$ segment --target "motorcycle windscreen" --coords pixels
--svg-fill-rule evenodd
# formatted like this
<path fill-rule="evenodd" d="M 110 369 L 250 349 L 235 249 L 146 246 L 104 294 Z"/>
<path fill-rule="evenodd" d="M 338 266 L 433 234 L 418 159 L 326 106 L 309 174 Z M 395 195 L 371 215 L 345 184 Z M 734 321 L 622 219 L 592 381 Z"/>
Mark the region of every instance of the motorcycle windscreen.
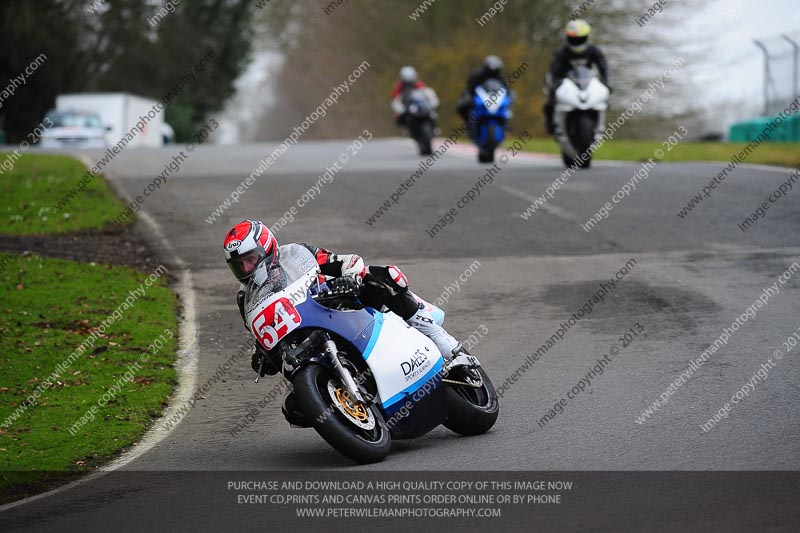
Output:
<path fill-rule="evenodd" d="M 583 68 L 579 71 L 571 71 L 571 75 L 563 80 L 555 92 L 555 110 L 567 112 L 577 109 L 585 110 L 587 109 L 606 110 L 610 93 L 607 86 L 602 83 L 591 69 Z"/>
<path fill-rule="evenodd" d="M 507 92 L 505 88 L 500 85 L 498 85 L 488 89 L 485 87 L 477 87 L 475 91 L 478 105 L 484 108 L 487 114 L 492 115 L 501 115 L 501 111 L 505 110 L 507 102 Z"/>
<path fill-rule="evenodd" d="M 288 283 L 292 283 L 298 279 L 312 272 L 318 273 L 320 268 L 316 259 L 312 253 L 305 247 L 295 243 L 291 243 L 279 247 L 279 262 L 281 267 L 286 273 Z"/>
<path fill-rule="evenodd" d="M 319 267 L 313 255 L 304 247 L 294 244 L 280 247 L 280 268 L 284 274 L 284 287 L 263 285 L 254 290 L 248 290 L 246 307 L 248 327 L 262 346 L 268 350 L 274 348 L 280 340 L 302 325 L 303 321 L 301 314 L 296 308 L 307 300 L 309 289 L 318 282 Z"/>
<path fill-rule="evenodd" d="M 312 273 L 317 275 L 320 269 L 314 255 L 304 246 L 292 243 L 279 247 L 279 260 L 276 268 L 270 269 L 265 276 L 261 277 L 254 274 L 246 289 L 246 314 L 250 313 L 254 305 L 275 293 L 284 290 L 299 279 L 309 277 Z M 309 284 L 307 288 L 311 288 L 313 284 Z"/>
<path fill-rule="evenodd" d="M 591 80 L 595 75 L 592 69 L 584 66 L 579 66 L 569 71 L 567 77 L 573 81 L 577 85 L 580 90 L 585 91 L 587 88 Z"/>
<path fill-rule="evenodd" d="M 415 89 L 410 91 L 406 99 L 406 105 L 409 113 L 413 116 L 421 118 L 427 117 L 431 114 L 432 108 L 426 94 L 426 92 L 420 89 Z"/>

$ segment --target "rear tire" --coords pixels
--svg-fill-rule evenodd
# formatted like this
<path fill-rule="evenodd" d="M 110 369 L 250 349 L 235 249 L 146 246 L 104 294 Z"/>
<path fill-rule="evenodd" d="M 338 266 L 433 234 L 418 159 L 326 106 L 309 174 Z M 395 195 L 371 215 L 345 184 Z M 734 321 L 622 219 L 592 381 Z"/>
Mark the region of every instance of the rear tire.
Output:
<path fill-rule="evenodd" d="M 499 405 L 495 389 L 488 376 L 481 366 L 476 369 L 481 377 L 483 384 L 481 388 L 462 386 L 446 383 L 445 392 L 445 397 L 448 410 L 448 418 L 443 425 L 452 431 L 465 436 L 471 436 L 485 433 L 493 427 L 499 415 Z"/>
<path fill-rule="evenodd" d="M 297 372 L 293 379 L 295 401 L 299 409 L 321 437 L 341 454 L 360 464 L 380 462 L 388 455 L 391 445 L 391 438 L 382 415 L 376 406 L 367 407 L 359 403 L 367 420 L 361 427 L 346 416 L 342 411 L 344 404 L 330 393 L 331 386 L 337 390 L 344 389 L 339 379 L 329 369 L 317 364 L 309 364 Z M 367 429 L 369 419 L 375 423 L 373 428 Z"/>

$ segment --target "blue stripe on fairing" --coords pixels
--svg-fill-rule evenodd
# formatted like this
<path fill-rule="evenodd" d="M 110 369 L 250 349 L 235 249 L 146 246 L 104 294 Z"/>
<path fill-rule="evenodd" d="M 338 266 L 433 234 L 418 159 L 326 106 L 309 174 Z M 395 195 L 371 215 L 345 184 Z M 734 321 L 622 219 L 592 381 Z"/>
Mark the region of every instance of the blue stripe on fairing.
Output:
<path fill-rule="evenodd" d="M 367 360 L 371 354 L 378 339 L 380 335 L 385 318 L 383 313 L 376 311 L 374 315 L 375 319 L 373 326 L 372 333 L 369 341 L 366 347 L 362 353 L 364 360 Z"/>
<path fill-rule="evenodd" d="M 391 397 L 382 403 L 383 408 L 386 409 L 419 389 L 441 370 L 443 361 L 440 357 L 431 370 L 421 379 L 407 388 Z"/>

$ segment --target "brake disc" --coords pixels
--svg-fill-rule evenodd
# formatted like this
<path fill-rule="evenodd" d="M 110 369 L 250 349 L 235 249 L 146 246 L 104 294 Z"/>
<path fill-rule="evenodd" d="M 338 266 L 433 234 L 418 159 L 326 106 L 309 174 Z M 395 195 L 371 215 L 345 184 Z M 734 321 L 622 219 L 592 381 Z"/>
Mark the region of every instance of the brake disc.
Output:
<path fill-rule="evenodd" d="M 371 410 L 362 403 L 354 400 L 349 393 L 344 387 L 340 386 L 332 379 L 327 382 L 328 392 L 335 408 L 352 423 L 359 428 L 365 430 L 370 430 L 374 429 L 376 424 L 374 416 Z"/>

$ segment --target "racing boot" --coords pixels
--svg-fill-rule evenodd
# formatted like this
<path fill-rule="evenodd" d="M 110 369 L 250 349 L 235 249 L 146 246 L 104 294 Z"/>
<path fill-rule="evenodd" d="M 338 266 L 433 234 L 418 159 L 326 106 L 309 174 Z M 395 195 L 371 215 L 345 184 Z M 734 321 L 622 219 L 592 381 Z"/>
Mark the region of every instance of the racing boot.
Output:
<path fill-rule="evenodd" d="M 406 320 L 407 323 L 424 334 L 432 340 L 439 350 L 446 362 L 447 362 L 460 353 L 463 349 L 462 344 L 434 321 L 430 313 L 423 308 L 419 308 L 415 314 Z"/>
<path fill-rule="evenodd" d="M 482 382 L 481 377 L 476 367 L 460 365 L 451 368 L 450 364 L 454 363 L 455 357 L 463 355 L 471 355 L 462 344 L 434 321 L 428 312 L 420 308 L 417 313 L 405 322 L 414 327 L 430 338 L 435 344 L 444 358 L 444 378 L 453 379 L 459 382 L 465 382 L 470 385 L 477 386 Z"/>

